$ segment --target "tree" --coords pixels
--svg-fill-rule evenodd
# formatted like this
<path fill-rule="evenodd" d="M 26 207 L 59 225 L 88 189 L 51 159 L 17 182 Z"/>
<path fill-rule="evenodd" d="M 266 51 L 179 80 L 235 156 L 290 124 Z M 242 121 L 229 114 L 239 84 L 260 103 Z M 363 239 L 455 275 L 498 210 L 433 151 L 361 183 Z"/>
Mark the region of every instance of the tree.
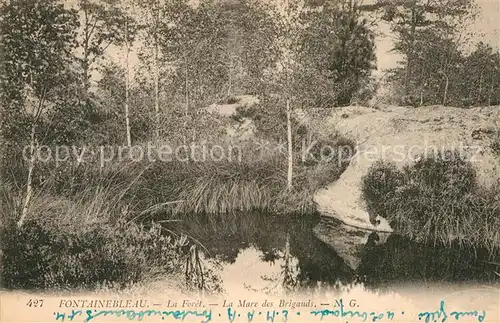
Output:
<path fill-rule="evenodd" d="M 453 39 L 442 35 L 440 31 L 432 28 L 416 32 L 414 47 L 413 51 L 414 55 L 414 62 L 417 67 L 411 75 L 410 80 L 413 90 L 409 90 L 408 94 L 415 97 L 420 91 L 420 106 L 424 103 L 437 104 L 447 104 L 450 87 L 454 81 L 459 69 L 462 58 L 462 54 L 458 48 L 459 43 Z"/>
<path fill-rule="evenodd" d="M 160 45 L 161 31 L 165 22 L 163 20 L 165 8 L 165 4 L 160 0 L 151 0 L 153 1 L 141 2 L 140 5 L 142 10 L 146 12 L 147 22 L 141 22 L 142 26 L 141 26 L 146 32 L 145 38 L 148 43 L 152 39 L 152 45 L 146 47 L 152 48 L 153 56 L 153 65 L 154 87 L 154 136 L 156 140 L 159 140 L 160 134 L 160 97 L 159 99 L 160 93 Z"/>
<path fill-rule="evenodd" d="M 90 80 L 96 64 L 103 56 L 107 49 L 112 45 L 122 45 L 125 41 L 125 35 L 123 32 L 126 21 L 126 14 L 123 9 L 119 7 L 120 1 L 116 0 L 92 1 L 94 0 L 78 0 L 77 4 L 77 8 L 80 15 L 80 26 L 78 38 L 80 52 L 79 54 L 79 60 L 82 70 L 83 83 L 85 90 L 84 102 L 88 105 L 88 93 L 91 86 Z"/>
<path fill-rule="evenodd" d="M 270 89 L 279 99 L 279 106 L 284 105 L 284 113 L 286 117 L 287 165 L 287 190 L 291 191 L 293 187 L 293 140 L 292 117 L 296 96 L 295 96 L 297 88 L 294 70 L 297 70 L 299 65 L 297 48 L 298 38 L 302 31 L 303 27 L 300 23 L 300 18 L 304 8 L 304 3 L 300 1 L 294 1 L 284 0 L 283 5 L 279 4 L 276 9 L 275 14 L 277 30 L 272 49 L 278 55 L 277 67 L 270 81 Z"/>
<path fill-rule="evenodd" d="M 356 5 L 346 2 L 342 2 L 338 5 L 327 4 L 312 7 L 301 1 L 285 2 L 284 10 L 280 13 L 282 19 L 278 21 L 278 30 L 276 42 L 276 51 L 281 54 L 278 70 L 273 87 L 284 102 L 287 128 L 288 158 L 288 166 L 287 177 L 288 189 L 292 188 L 293 172 L 293 135 L 298 129 L 294 130 L 294 119 L 296 109 L 302 109 L 349 104 L 352 100 L 368 83 L 371 70 L 375 68 L 374 37 L 367 25 L 367 21 L 361 19 Z"/>
<path fill-rule="evenodd" d="M 161 50 L 164 57 L 174 68 L 174 72 L 172 76 L 175 89 L 184 102 L 184 112 L 186 121 L 192 106 L 204 106 L 219 100 L 223 97 L 224 89 L 227 83 L 227 63 L 225 47 L 226 39 L 224 30 L 225 18 L 217 4 L 212 1 L 201 1 L 196 8 L 182 0 L 178 0 L 168 4 L 164 18 L 166 22 L 162 28 Z"/>
<path fill-rule="evenodd" d="M 357 4 L 345 1 L 334 4 L 325 3 L 320 10 L 312 10 L 303 17 L 305 28 L 300 40 L 302 68 L 300 72 L 301 77 L 308 78 L 309 82 L 305 80 L 301 84 L 314 84 L 304 89 L 309 92 L 303 95 L 306 100 L 304 104 L 314 105 L 316 107 L 343 105 L 348 105 L 366 88 L 370 81 L 371 71 L 376 68 L 374 33 L 370 30 L 367 19 L 362 19 Z"/>
<path fill-rule="evenodd" d="M 480 41 L 473 52 L 463 58 L 463 67 L 460 76 L 462 85 L 459 90 L 464 100 L 468 99 L 466 105 L 485 105 L 498 104 L 500 101 L 500 51 L 494 51 L 492 47 Z"/>
<path fill-rule="evenodd" d="M 82 100 L 81 108 L 85 110 L 88 115 L 95 114 L 95 107 L 97 103 L 91 92 L 93 73 L 97 70 L 97 65 L 104 56 L 107 49 L 112 45 L 117 46 L 125 45 L 127 51 L 128 47 L 134 36 L 136 27 L 127 11 L 126 6 L 122 6 L 120 0 L 105 0 L 101 1 L 91 0 L 79 0 L 74 4 L 79 14 L 80 27 L 78 30 L 78 49 L 77 56 L 80 64 L 83 87 Z M 127 139 L 129 139 L 130 130 L 128 121 L 126 126 Z M 125 98 L 124 109 L 128 111 L 128 98 Z M 128 145 L 132 144 L 127 140 Z M 126 118 L 128 118 L 128 113 L 126 113 Z"/>
<path fill-rule="evenodd" d="M 434 33 L 439 33 L 442 38 L 449 38 L 456 42 L 460 42 L 460 35 L 456 36 L 460 26 L 475 13 L 472 0 L 436 0 L 432 1 L 424 0 L 379 0 L 374 4 L 359 6 L 364 10 L 381 10 L 383 20 L 390 23 L 392 32 L 396 35 L 394 50 L 403 55 L 404 59 L 402 63 L 404 74 L 401 76 L 405 95 L 409 96 L 415 86 L 412 81 L 416 74 L 422 73 L 417 61 L 419 54 L 416 50 L 420 35 L 428 29 L 433 29 Z M 445 79 L 449 78 L 445 70 L 441 70 L 441 74 Z M 432 46 L 432 43 L 427 43 L 428 46 Z"/>
<path fill-rule="evenodd" d="M 32 186 L 33 176 L 36 164 L 35 151 L 39 142 L 37 136 L 37 126 L 43 116 L 60 98 L 60 92 L 67 84 L 72 57 L 71 52 L 75 43 L 75 35 L 74 31 L 77 27 L 76 12 L 65 9 L 63 5 L 54 0 L 15 0 L 3 5 L 0 9 L 0 28 L 3 58 L 0 85 L 1 89 L 2 113 L 1 127 L 3 139 L 15 144 L 29 143 L 29 150 L 27 158 L 28 171 L 25 196 L 18 226 L 22 226 L 26 217 L 33 190 Z"/>

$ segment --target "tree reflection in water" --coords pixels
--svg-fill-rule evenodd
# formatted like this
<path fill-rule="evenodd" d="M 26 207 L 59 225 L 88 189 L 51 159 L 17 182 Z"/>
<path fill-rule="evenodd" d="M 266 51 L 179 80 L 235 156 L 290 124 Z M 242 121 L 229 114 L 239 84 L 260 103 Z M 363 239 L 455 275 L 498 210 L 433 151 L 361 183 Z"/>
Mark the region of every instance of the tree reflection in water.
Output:
<path fill-rule="evenodd" d="M 282 292 L 292 292 L 296 291 L 317 293 L 324 289 L 340 290 L 342 286 L 356 284 L 361 281 L 369 288 L 378 289 L 392 284 L 417 280 L 447 281 L 466 280 L 490 281 L 498 278 L 484 260 L 486 256 L 479 250 L 474 253 L 468 249 L 439 246 L 423 246 L 409 240 L 393 235 L 381 240 L 376 233 L 358 236 L 367 238 L 358 241 L 354 253 L 340 250 L 338 246 L 316 236 L 312 231 L 320 222 L 320 215 L 300 216 L 287 216 L 252 213 L 244 213 L 236 215 L 226 215 L 218 217 L 185 216 L 183 221 L 169 224 L 169 230 L 187 233 L 202 245 L 205 249 L 193 248 L 186 264 L 186 279 L 191 279 L 198 288 L 208 290 L 221 291 L 224 283 L 221 279 L 222 271 L 229 266 L 234 266 L 238 257 L 243 254 L 247 257 L 256 257 L 254 261 L 271 266 L 280 265 L 274 274 L 260 273 L 260 279 L 267 283 L 265 288 L 258 291 L 272 294 Z M 323 229 L 322 234 L 335 240 L 346 233 L 330 222 L 329 228 Z M 347 239 L 343 246 L 351 246 Z M 251 248 L 255 253 L 244 253 Z"/>
<path fill-rule="evenodd" d="M 320 219 L 316 214 L 306 217 L 259 214 L 248 213 L 235 216 L 222 217 L 217 221 L 212 217 L 186 216 L 182 222 L 169 225 L 169 229 L 187 233 L 201 243 L 206 250 L 194 252 L 185 268 L 198 277 L 203 273 L 197 260 L 201 255 L 212 262 L 212 267 L 216 263 L 222 267 L 233 264 L 241 252 L 249 248 L 255 248 L 260 253 L 259 262 L 280 266 L 280 272 L 272 275 L 261 275 L 261 279 L 268 282 L 268 287 L 262 292 L 273 293 L 280 291 L 296 291 L 306 288 L 316 288 L 319 282 L 335 283 L 338 279 L 346 283 L 351 281 L 352 274 L 341 258 L 330 248 L 315 237 L 311 230 Z M 203 283 L 200 278 L 196 278 L 192 283 L 198 286 Z"/>

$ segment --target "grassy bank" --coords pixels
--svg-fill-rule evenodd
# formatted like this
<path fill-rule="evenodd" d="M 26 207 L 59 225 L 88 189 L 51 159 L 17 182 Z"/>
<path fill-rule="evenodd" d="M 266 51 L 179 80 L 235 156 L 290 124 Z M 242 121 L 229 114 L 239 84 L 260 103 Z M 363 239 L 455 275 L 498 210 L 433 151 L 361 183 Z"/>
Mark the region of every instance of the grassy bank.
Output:
<path fill-rule="evenodd" d="M 403 235 L 418 241 L 465 245 L 477 248 L 486 248 L 493 255 L 498 255 L 500 243 L 500 203 L 496 186 L 488 190 L 479 186 L 473 165 L 455 152 L 450 151 L 423 157 L 413 164 L 401 169 L 390 163 L 381 161 L 374 164 L 363 180 L 363 194 L 370 212 L 380 215 L 388 219 L 395 231 Z"/>
<path fill-rule="evenodd" d="M 317 189 L 337 179 L 348 165 L 348 151 L 341 151 L 322 161 L 313 157 L 304 158 L 297 152 L 294 162 L 294 185 L 291 191 L 286 189 L 286 154 L 273 150 L 263 154 L 252 146 L 244 146 L 242 158 L 203 161 L 189 159 L 162 161 L 136 158 L 130 154 L 103 164 L 96 158 L 79 163 L 71 159 L 57 165 L 50 162 L 36 164 L 34 186 L 35 193 L 30 204 L 27 219 L 21 228 L 16 227 L 24 197 L 25 187 L 16 185 L 25 179 L 26 173 L 16 165 L 18 173 L 13 172 L 1 186 L 0 209 L 2 252 L 2 286 L 6 288 L 37 289 L 52 289 L 71 288 L 92 289 L 106 287 L 121 288 L 160 276 L 173 276 L 172 281 L 196 281 L 192 287 L 198 288 L 210 281 L 210 271 L 203 269 L 196 259 L 198 242 L 161 224 L 184 214 L 211 216 L 218 218 L 256 210 L 275 214 L 306 213 L 314 211 L 312 196 Z M 349 141 L 337 136 L 324 143 L 336 147 L 345 146 Z M 194 269 L 190 274 L 188 268 Z"/>
<path fill-rule="evenodd" d="M 205 158 L 198 156 L 177 159 L 139 158 L 125 151 L 121 156 L 102 164 L 98 157 L 79 163 L 70 160 L 58 165 L 49 162 L 38 165 L 37 173 L 44 175 L 36 177 L 35 184 L 38 190 L 57 196 L 61 196 L 74 201 L 79 192 L 99 190 L 103 188 L 114 192 L 126 203 L 124 212 L 131 216 L 154 215 L 156 219 L 166 217 L 173 213 L 206 214 L 228 214 L 234 212 L 258 210 L 270 213 L 306 213 L 314 211 L 312 196 L 316 190 L 336 180 L 348 165 L 350 157 L 354 151 L 354 144 L 342 136 L 335 135 L 325 140 L 318 140 L 310 154 L 303 154 L 300 147 L 296 147 L 293 165 L 293 185 L 291 190 L 287 190 L 287 154 L 279 149 L 262 150 L 262 146 L 254 142 L 241 143 L 237 145 L 238 155 L 219 159 Z M 235 147 L 227 143 L 222 143 L 216 147 L 223 151 L 236 151 Z M 319 148 L 327 146 L 333 148 L 328 151 L 329 155 L 320 155 Z M 146 152 L 148 144 L 136 146 L 135 150 L 141 148 Z M 27 174 L 17 174 L 17 181 L 21 181 Z M 160 147 L 164 144 L 160 143 L 152 146 Z"/>
<path fill-rule="evenodd" d="M 178 240 L 162 234 L 162 229 L 157 223 L 143 224 L 127 222 L 120 218 L 120 213 L 122 202 L 114 191 L 107 189 L 98 190 L 91 194 L 90 190 L 74 196 L 74 201 L 52 195 L 38 194 L 34 197 L 28 212 L 28 219 L 21 228 L 17 228 L 18 207 L 20 200 L 13 190 L 3 184 L 0 197 L 2 254 L 1 283 L 4 288 L 33 290 L 42 289 L 62 289 L 73 288 L 90 290 L 97 288 L 121 288 L 158 275 L 178 275 L 182 260 L 181 245 Z"/>

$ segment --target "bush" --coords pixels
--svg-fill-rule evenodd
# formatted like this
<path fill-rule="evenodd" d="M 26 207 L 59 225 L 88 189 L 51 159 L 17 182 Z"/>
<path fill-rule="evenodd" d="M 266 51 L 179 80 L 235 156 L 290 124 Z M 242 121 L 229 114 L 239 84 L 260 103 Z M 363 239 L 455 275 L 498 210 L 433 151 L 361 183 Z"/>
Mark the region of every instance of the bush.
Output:
<path fill-rule="evenodd" d="M 403 172 L 398 169 L 395 165 L 385 161 L 378 161 L 373 164 L 367 174 L 362 179 L 362 195 L 367 204 L 368 212 L 372 215 L 379 215 L 385 218 L 389 218 L 388 210 L 390 206 L 388 203 L 394 195 L 397 188 L 403 185 L 405 181 Z"/>
<path fill-rule="evenodd" d="M 375 164 L 363 179 L 363 196 L 369 208 L 369 212 L 386 217 L 396 232 L 414 239 L 425 242 L 458 243 L 476 247 L 484 247 L 493 253 L 497 251 L 500 241 L 500 236 L 494 228 L 498 228 L 500 216 L 500 203 L 495 193 L 478 187 L 475 172 L 472 164 L 455 152 L 448 151 L 425 157 L 399 171 L 393 164 L 380 162 Z"/>
<path fill-rule="evenodd" d="M 174 275 L 180 274 L 181 256 L 178 241 L 162 234 L 160 225 L 153 223 L 147 227 L 120 218 L 122 207 L 112 196 L 117 193 L 111 190 L 93 194 L 84 194 L 75 202 L 47 195 L 35 195 L 25 223 L 18 229 L 16 225 L 17 215 L 15 198 L 6 194 L 0 195 L 0 205 L 2 209 L 2 218 L 0 234 L 2 254 L 2 265 L 1 278 L 3 287 L 11 289 L 46 289 L 115 287 L 119 288 L 154 276 L 159 273 Z M 6 212 L 5 207 L 9 207 L 11 212 Z"/>
<path fill-rule="evenodd" d="M 157 224 L 148 229 L 132 224 L 121 223 L 117 225 L 108 224 L 102 225 L 92 225 L 79 232 L 68 232 L 33 221 L 29 221 L 19 230 L 13 226 L 2 233 L 3 249 L 3 257 L 2 280 L 4 288 L 21 289 L 28 289 L 93 288 L 107 286 L 122 287 L 129 284 L 139 282 L 153 274 L 155 270 L 161 269 L 170 274 L 174 273 L 178 264 L 174 246 L 170 238 L 161 234 L 161 229 Z"/>
<path fill-rule="evenodd" d="M 495 155 L 498 157 L 500 157 L 500 130 L 498 130 L 493 138 L 492 143 L 491 141 L 490 147 Z"/>
<path fill-rule="evenodd" d="M 471 163 L 461 156 L 459 152 L 453 151 L 445 151 L 433 154 L 420 159 L 411 167 L 407 167 L 405 171 L 415 184 L 427 188 L 438 195 L 454 197 L 458 197 L 476 190 L 476 173 Z"/>

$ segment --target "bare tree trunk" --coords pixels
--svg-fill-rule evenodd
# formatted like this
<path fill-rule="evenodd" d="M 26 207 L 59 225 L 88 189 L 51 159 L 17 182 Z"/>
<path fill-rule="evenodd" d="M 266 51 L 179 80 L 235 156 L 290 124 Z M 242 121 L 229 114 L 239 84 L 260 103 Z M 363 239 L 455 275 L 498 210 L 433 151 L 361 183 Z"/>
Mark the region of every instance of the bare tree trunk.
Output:
<path fill-rule="evenodd" d="M 189 101 L 188 82 L 188 65 L 186 53 L 184 53 L 185 69 L 185 115 L 186 121 L 184 122 L 187 122 L 187 118 L 189 109 Z"/>
<path fill-rule="evenodd" d="M 443 72 L 443 74 L 446 80 L 444 92 L 443 97 L 443 103 L 441 104 L 446 105 L 447 100 L 447 96 L 449 85 L 449 79 L 447 75 Z"/>
<path fill-rule="evenodd" d="M 233 58 L 231 54 L 230 57 L 230 64 L 228 76 L 229 76 L 228 92 L 227 93 L 228 98 L 231 97 L 232 87 L 232 80 L 233 62 Z"/>
<path fill-rule="evenodd" d="M 85 104 L 85 108 L 88 108 L 88 94 L 90 86 L 89 63 L 89 46 L 91 34 L 89 28 L 89 23 L 88 10 L 85 4 L 84 15 L 85 20 L 84 27 L 84 35 L 85 33 L 83 44 L 83 58 L 82 62 L 83 76 L 84 87 L 83 98 Z M 84 1 L 86 5 L 87 1 Z"/>
<path fill-rule="evenodd" d="M 418 106 L 422 106 L 423 104 L 423 99 L 424 89 L 425 91 L 427 81 L 424 81 L 422 85 L 421 84 L 420 93 L 420 105 Z M 424 80 L 424 66 L 421 66 L 421 80 Z"/>
<path fill-rule="evenodd" d="M 17 223 L 18 228 L 21 228 L 27 216 L 29 206 L 33 193 L 32 182 L 36 159 L 35 158 L 35 154 L 36 142 L 35 138 L 36 126 L 36 122 L 33 122 L 31 129 L 30 138 L 30 158 L 28 162 L 28 173 L 26 189 L 25 197 L 21 214 L 19 221 Z"/>
<path fill-rule="evenodd" d="M 30 137 L 30 157 L 28 163 L 28 174 L 27 181 L 25 198 L 24 200 L 20 218 L 17 224 L 18 228 L 22 227 L 23 224 L 27 216 L 28 211 L 33 192 L 32 182 L 36 161 L 35 154 L 35 150 L 37 145 L 36 134 L 36 126 L 39 119 L 42 113 L 45 100 L 46 89 L 44 89 L 42 95 L 42 96 L 39 100 L 38 107 L 35 111 L 34 118 L 31 128 Z"/>
<path fill-rule="evenodd" d="M 184 121 L 184 127 L 186 127 L 187 126 L 189 109 L 189 98 L 188 79 L 188 67 L 187 56 L 185 52 L 184 51 L 185 75 L 185 102 Z M 184 144 L 188 143 L 187 142 L 187 136 L 183 136 L 184 138 Z"/>
<path fill-rule="evenodd" d="M 479 86 L 478 95 L 476 99 L 476 104 L 479 103 L 480 105 L 481 101 L 482 89 L 483 78 L 483 74 L 481 72 L 479 82 Z"/>
<path fill-rule="evenodd" d="M 287 131 L 288 151 L 288 160 L 287 181 L 287 188 L 289 191 L 292 189 L 293 167 L 293 155 L 292 134 L 291 116 L 290 99 L 287 99 L 286 104 L 287 127 Z"/>
<path fill-rule="evenodd" d="M 414 55 L 413 54 L 415 41 L 416 25 L 417 24 L 416 19 L 416 8 L 417 0 L 412 1 L 411 16 L 411 20 L 410 39 L 410 43 L 408 47 L 406 67 L 405 76 L 405 94 L 408 95 L 409 93 L 409 88 L 410 84 L 409 84 L 412 72 Z"/>
<path fill-rule="evenodd" d="M 126 21 L 125 24 L 125 41 L 126 49 L 125 47 L 126 55 L 126 74 L 125 97 L 125 116 L 126 126 L 127 146 L 131 148 L 131 131 L 130 127 L 129 104 L 129 50 L 128 27 L 128 21 Z"/>
<path fill-rule="evenodd" d="M 491 106 L 491 98 L 493 91 L 493 82 L 491 82 L 490 89 L 488 96 L 488 106 Z"/>
<path fill-rule="evenodd" d="M 156 29 L 154 34 L 155 42 L 155 55 L 154 59 L 155 77 L 155 81 L 154 79 L 155 85 L 155 138 L 158 142 L 160 135 L 160 123 L 159 100 L 159 61 L 158 63 L 159 57 L 158 31 Z M 157 12 L 157 25 L 159 22 L 159 9 Z"/>

